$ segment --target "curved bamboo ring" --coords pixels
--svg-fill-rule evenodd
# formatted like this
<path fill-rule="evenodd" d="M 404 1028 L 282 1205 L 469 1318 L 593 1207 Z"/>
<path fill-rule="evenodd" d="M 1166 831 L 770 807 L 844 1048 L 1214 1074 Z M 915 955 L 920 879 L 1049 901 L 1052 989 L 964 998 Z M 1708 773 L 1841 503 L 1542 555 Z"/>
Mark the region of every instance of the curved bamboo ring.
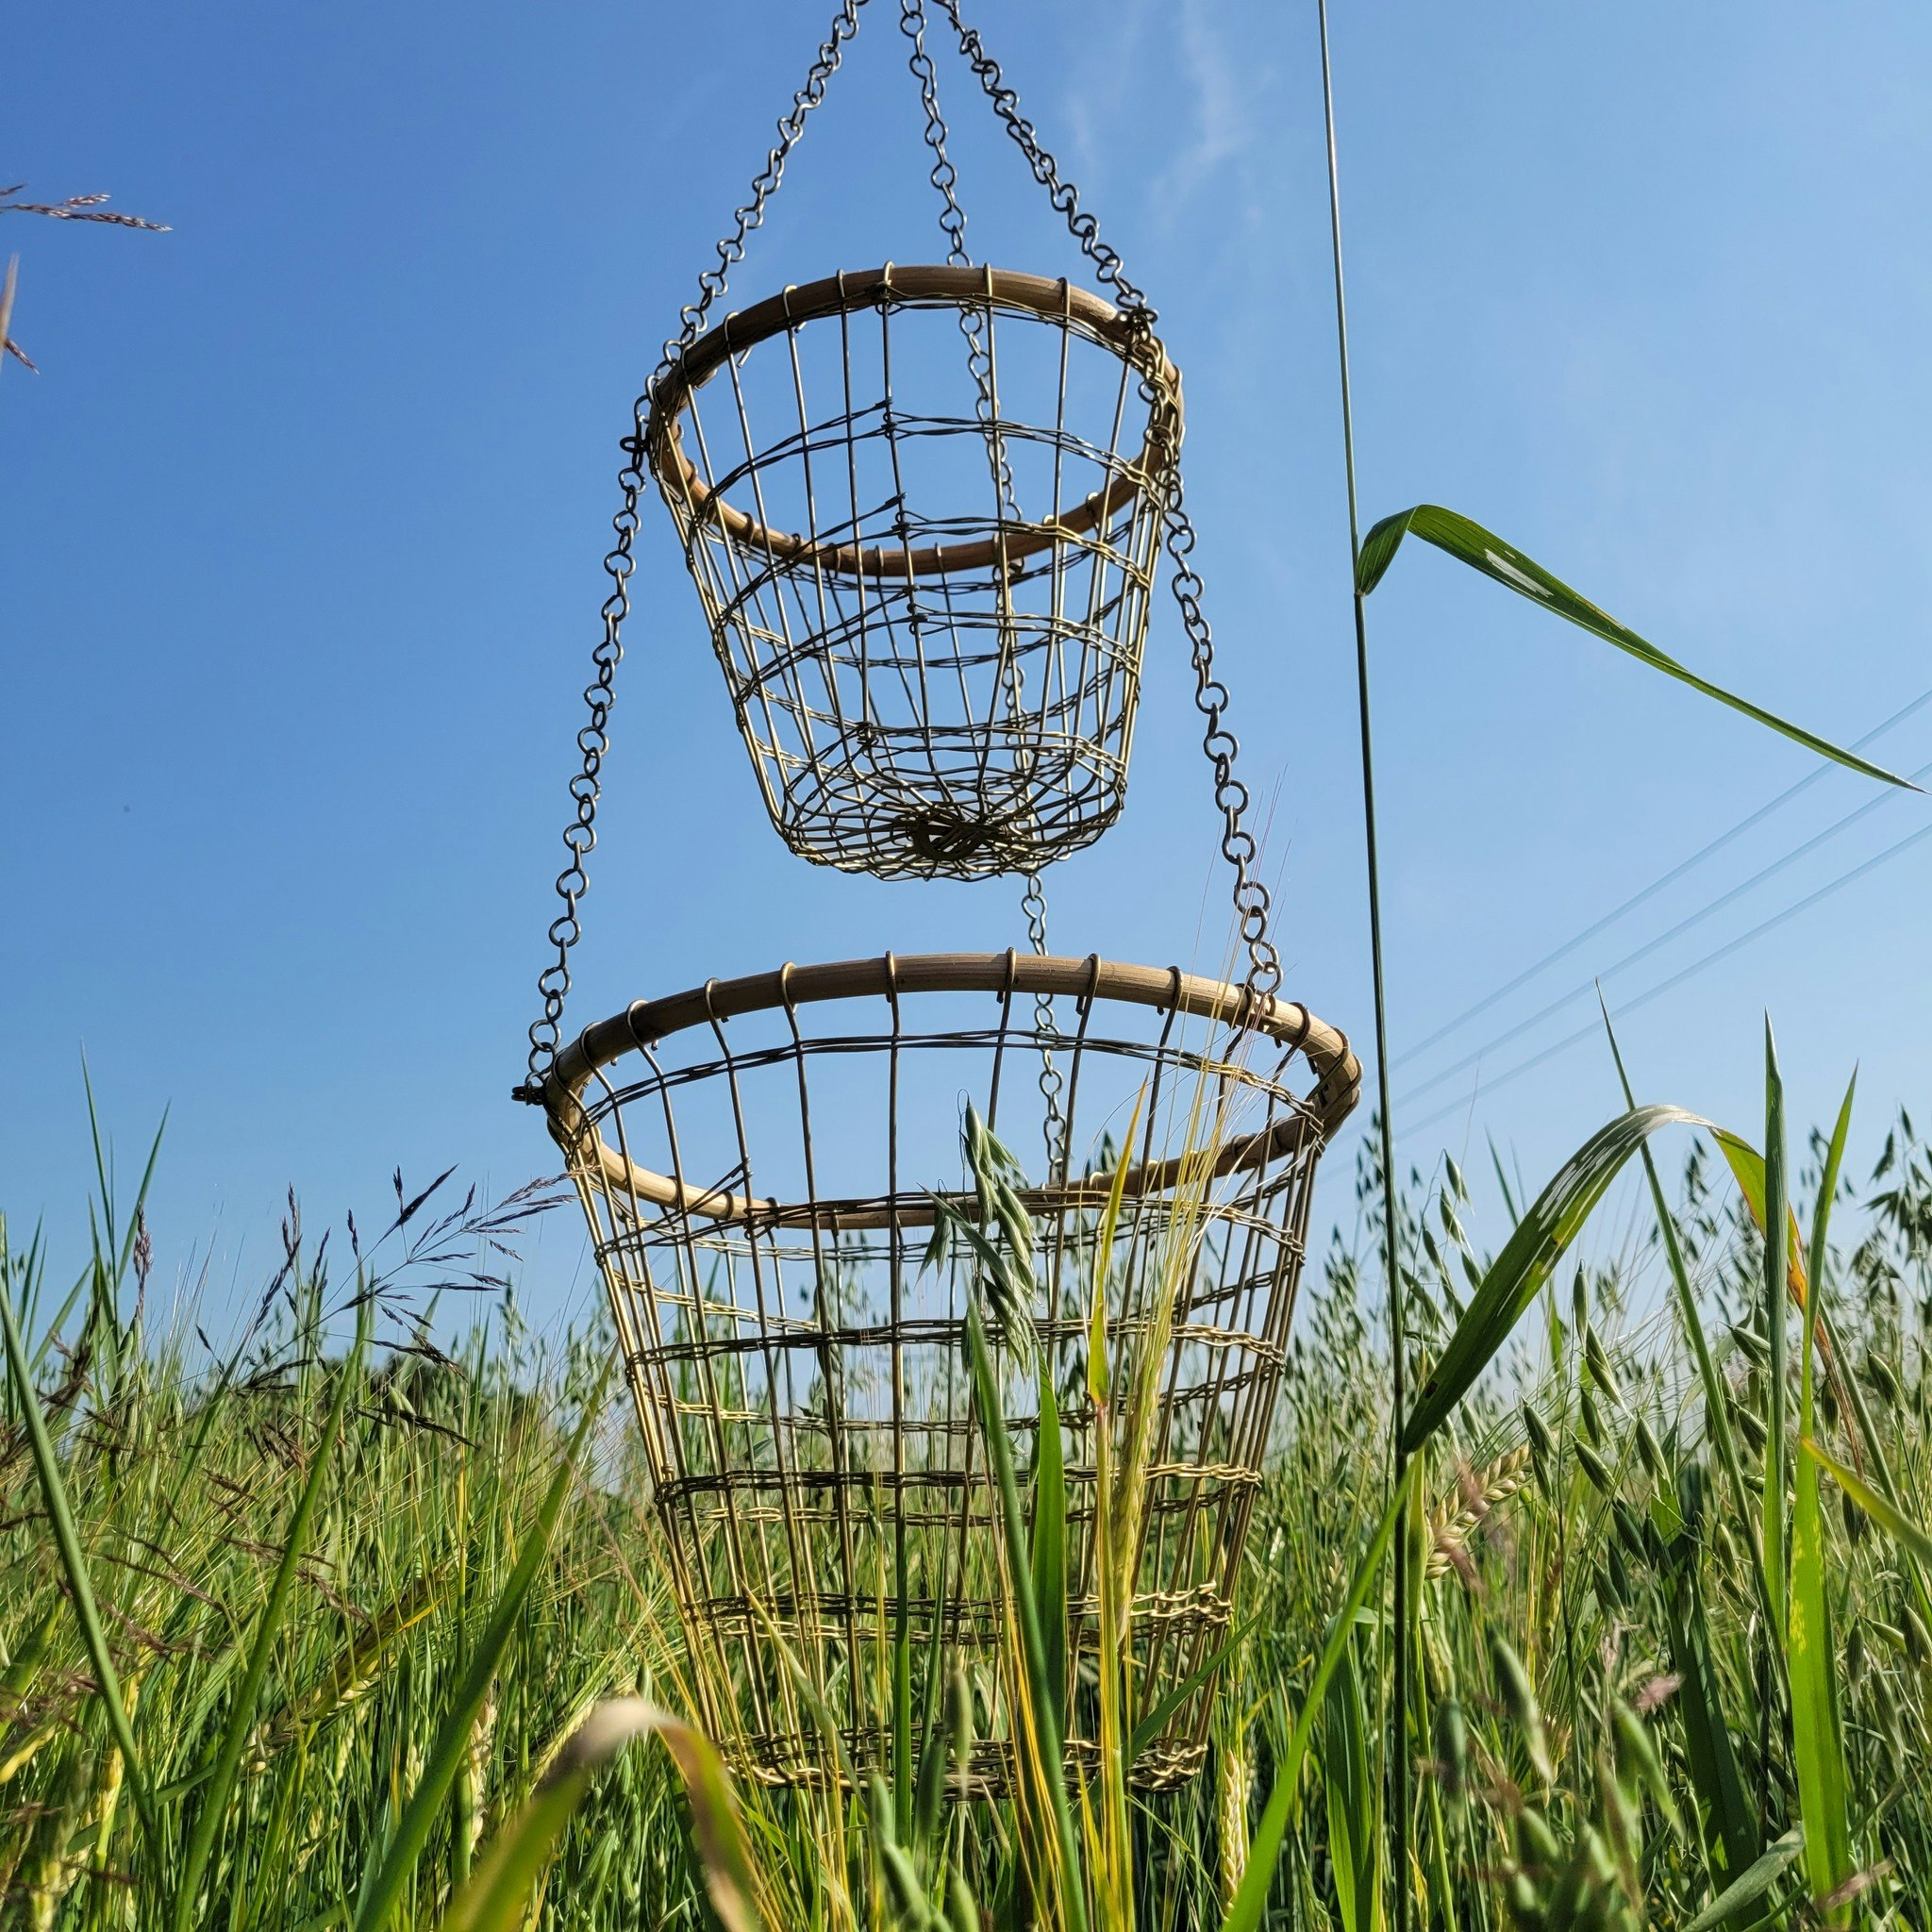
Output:
<path fill-rule="evenodd" d="M 805 563 L 840 575 L 915 578 L 1015 563 L 1091 531 L 1136 494 L 1163 484 L 1177 463 L 1182 429 L 1180 377 L 1158 339 L 1130 314 L 1069 282 L 993 268 L 887 264 L 879 268 L 837 275 L 782 291 L 725 319 L 684 352 L 654 389 L 647 438 L 650 465 L 668 499 L 696 523 L 714 521 L 732 538 L 779 562 Z M 729 358 L 801 323 L 904 300 L 1001 308 L 1077 324 L 1141 372 L 1160 393 L 1142 446 L 1130 470 L 1058 518 L 1003 527 L 996 536 L 960 544 L 897 548 L 822 544 L 798 534 L 773 530 L 752 515 L 725 502 L 705 484 L 683 447 L 680 419 L 691 395 Z"/>
<path fill-rule="evenodd" d="M 581 1097 L 601 1068 L 677 1032 L 747 1013 L 847 998 L 875 996 L 894 1002 L 907 993 L 985 991 L 1004 995 L 1048 993 L 1174 1010 L 1241 1028 L 1305 1056 L 1317 1077 L 1298 1112 L 1211 1150 L 1183 1155 L 1130 1168 L 1123 1187 L 1130 1197 L 1164 1192 L 1208 1167 L 1214 1178 L 1260 1165 L 1315 1133 L 1325 1141 L 1351 1112 L 1359 1095 L 1362 1070 L 1345 1037 L 1297 1003 L 1272 996 L 1256 1006 L 1240 986 L 1181 972 L 1104 960 L 1019 954 L 1002 953 L 893 956 L 798 967 L 721 981 L 632 1007 L 588 1028 L 559 1054 L 545 1082 L 545 1104 L 554 1136 L 568 1154 L 595 1169 L 606 1185 L 659 1208 L 728 1224 L 855 1229 L 928 1226 L 933 1213 L 926 1202 L 852 1202 L 794 1205 L 696 1187 L 638 1166 L 594 1132 Z M 1035 1214 L 1102 1207 L 1113 1177 L 1095 1175 L 1026 1191 L 1022 1198 Z"/>

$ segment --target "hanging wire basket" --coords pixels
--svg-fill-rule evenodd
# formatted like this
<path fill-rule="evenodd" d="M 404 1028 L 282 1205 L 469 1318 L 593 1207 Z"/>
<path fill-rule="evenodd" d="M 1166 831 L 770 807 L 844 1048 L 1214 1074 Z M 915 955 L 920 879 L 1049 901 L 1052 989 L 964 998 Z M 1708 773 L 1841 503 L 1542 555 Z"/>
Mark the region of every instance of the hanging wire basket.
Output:
<path fill-rule="evenodd" d="M 1174 490 L 1182 424 L 1179 379 L 1141 309 L 1122 309 L 1068 283 L 984 267 L 888 265 L 796 287 L 726 319 L 676 355 L 652 390 L 647 460 L 672 511 L 770 814 L 786 843 L 807 859 L 885 877 L 979 877 L 1034 870 L 1097 839 L 1122 809 L 1163 514 Z"/>
<path fill-rule="evenodd" d="M 1148 1789 L 1182 1782 L 1205 1756 L 1209 1663 L 1228 1636 L 1239 1564 L 1284 1365 L 1317 1158 L 1357 1097 L 1359 1068 L 1343 1037 L 1296 1005 L 1173 970 L 1008 953 L 872 958 L 769 972 L 631 1006 L 565 1048 L 545 1084 L 549 1119 L 580 1192 L 609 1295 L 691 1648 L 699 1713 L 742 1774 L 772 1784 L 823 1783 L 890 1767 L 894 1643 L 964 1659 L 983 1710 L 965 1786 L 980 1794 L 1008 1789 L 1013 1770 L 993 1484 L 961 1357 L 968 1282 L 954 1267 L 923 1267 L 939 1195 L 974 1212 L 962 1174 L 958 1122 L 967 1099 L 1008 1147 L 1065 1149 L 1021 1195 L 1034 1226 L 1038 1345 L 1058 1390 L 1067 1498 L 1067 1746 L 1070 1762 L 1093 1760 L 1095 1407 L 1086 1362 L 1096 1293 L 1115 1377 L 1141 1362 L 1155 1401 L 1133 1601 L 1133 1721 L 1142 1725 L 1198 1672 L 1203 1676 L 1141 1740 L 1133 1775 Z M 1009 1363 L 1003 1405 L 1023 1470 L 1038 1448 L 1039 1381 Z M 1101 1211 L 1124 1160 L 1121 1216 L 1098 1283 Z M 1050 1054 L 1066 1074 L 1063 1119 L 1028 1075 Z M 1060 1001 L 1065 1021 L 1041 1026 L 1035 998 Z"/>

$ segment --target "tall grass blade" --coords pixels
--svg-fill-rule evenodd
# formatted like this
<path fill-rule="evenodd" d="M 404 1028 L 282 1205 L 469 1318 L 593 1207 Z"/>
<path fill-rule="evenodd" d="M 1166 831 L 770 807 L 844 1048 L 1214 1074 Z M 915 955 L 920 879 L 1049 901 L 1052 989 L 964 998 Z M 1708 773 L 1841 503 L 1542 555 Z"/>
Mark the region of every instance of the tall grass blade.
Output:
<path fill-rule="evenodd" d="M 1837 1895 L 1855 1872 L 1846 1798 L 1846 1768 L 1837 1681 L 1837 1659 L 1825 1584 L 1825 1553 L 1816 1462 L 1801 1455 L 1795 1474 L 1788 1649 L 1791 1695 L 1794 1764 L 1804 1832 L 1806 1877 L 1815 1902 Z M 1850 1123 L 1857 1076 L 1845 1093 L 1828 1149 L 1813 1216 L 1809 1274 L 1810 1300 L 1803 1325 L 1800 1440 L 1812 1437 L 1816 1322 L 1812 1312 L 1822 1301 L 1828 1220 Z M 1850 1900 L 1823 1913 L 1826 1926 L 1850 1924 Z M 1767 1274 L 1781 1305 L 1782 1283 Z"/>
<path fill-rule="evenodd" d="M 459 1771 L 476 1718 L 550 1544 L 583 1449 L 600 1415 L 608 1370 L 586 1407 L 512 1571 L 470 1657 L 462 1677 L 379 1866 L 372 1861 L 354 1921 L 354 1932 L 378 1932 L 393 1915 Z"/>
<path fill-rule="evenodd" d="M 255 1637 L 243 1673 L 232 1697 L 227 1719 L 208 1760 L 208 1776 L 177 1880 L 172 1923 L 175 1932 L 185 1932 L 195 1907 L 204 1872 L 225 1818 L 277 1639 L 308 1546 L 322 1491 L 333 1466 L 334 1452 L 353 1388 L 358 1384 L 373 1325 L 374 1305 L 366 1300 L 359 1308 L 355 1343 L 340 1366 L 336 1386 L 286 1538 L 269 1594 L 258 1616 Z"/>
<path fill-rule="evenodd" d="M 1440 1427 L 1495 1356 L 1629 1158 L 1659 1128 L 1674 1124 L 1709 1125 L 1701 1117 L 1672 1105 L 1636 1108 L 1604 1126 L 1569 1159 L 1520 1220 L 1502 1251 L 1478 1286 L 1439 1359 L 1424 1381 L 1401 1436 L 1404 1452 L 1413 1453 Z"/>
<path fill-rule="evenodd" d="M 1831 1309 L 1821 1302 L 1816 1310 L 1817 1342 L 1831 1376 L 1832 1389 L 1850 1411 L 1857 1433 L 1857 1446 L 1875 1473 L 1880 1491 L 1897 1507 L 1903 1503 L 1884 1437 L 1880 1434 L 1857 1377 L 1836 1372 L 1841 1356 Z M 1764 1157 L 1740 1136 L 1717 1129 L 1714 1137 L 1760 1234 L 1765 1226 L 1766 1181 Z M 1806 1263 L 1795 1216 L 1788 1208 L 1786 1217 L 1789 1248 L 1788 1285 L 1791 1299 L 1802 1307 L 1810 1307 Z M 1928 1586 L 1925 1566 L 1908 1550 L 1904 1553 L 1923 1618 L 1932 1626 L 1932 1586 Z"/>
<path fill-rule="evenodd" d="M 1698 1572 L 1698 1544 L 1687 1537 L 1674 1548 L 1666 1607 L 1672 1665 L 1680 1681 L 1675 1703 L 1683 1727 L 1689 1770 L 1703 1815 L 1706 1839 L 1722 1848 L 1725 1872 L 1740 1875 L 1752 1865 L 1761 1843 L 1761 1828 L 1748 1800 L 1733 1746 Z"/>
<path fill-rule="evenodd" d="M 1908 790 L 1919 790 L 1907 780 L 1707 680 L 1604 612 L 1529 558 L 1474 521 L 1439 506 L 1421 505 L 1379 521 L 1362 542 L 1357 570 L 1357 587 L 1363 596 L 1374 591 L 1390 567 L 1406 535 L 1411 534 L 1661 673 L 1745 715 L 1820 756 L 1863 774 Z"/>
<path fill-rule="evenodd" d="M 158 1843 L 158 1823 L 121 1687 L 92 1584 L 89 1568 L 60 1472 L 58 1460 L 39 1403 L 10 1291 L 10 1268 L 4 1218 L 0 1218 L 0 1316 L 10 1379 L 23 1418 L 27 1442 L 70 1594 L 111 1734 L 122 1757 L 125 1785 L 149 1843 Z"/>
<path fill-rule="evenodd" d="M 1269 1800 L 1251 1840 L 1249 1859 L 1237 1893 L 1223 1921 L 1222 1932 L 1257 1932 L 1263 1922 L 1275 1868 L 1289 1826 L 1300 1815 L 1300 1775 L 1315 1721 L 1324 1708 L 1327 1689 L 1354 1635 L 1357 1620 L 1376 1582 L 1391 1544 L 1416 1489 L 1422 1464 L 1412 1463 L 1394 1491 L 1357 1569 L 1344 1600 L 1331 1624 L 1324 1648 L 1279 1761 Z"/>
<path fill-rule="evenodd" d="M 1379 1867 L 1382 1840 L 1382 1806 L 1369 1749 L 1372 1725 L 1360 1669 L 1360 1639 L 1358 1630 L 1347 1644 L 1326 1691 L 1322 1758 L 1331 1870 L 1342 1932 L 1380 1932 L 1383 1921 Z"/>
<path fill-rule="evenodd" d="M 1105 1926 L 1131 1924 L 1133 1907 L 1133 1844 L 1127 1807 L 1128 1778 L 1138 1741 L 1129 1729 L 1129 1663 L 1133 1547 L 1132 1531 L 1123 1520 L 1123 1498 L 1116 1470 L 1116 1415 L 1108 1328 L 1108 1293 L 1128 1167 L 1127 1150 L 1136 1145 L 1145 1090 L 1138 1091 L 1097 1232 L 1088 1323 L 1087 1384 L 1092 1406 L 1095 1470 L 1092 1543 L 1098 1620 L 1099 1818 L 1093 1859 L 1097 1913 Z M 1091 1817 L 1083 1787 L 1083 1819 Z"/>

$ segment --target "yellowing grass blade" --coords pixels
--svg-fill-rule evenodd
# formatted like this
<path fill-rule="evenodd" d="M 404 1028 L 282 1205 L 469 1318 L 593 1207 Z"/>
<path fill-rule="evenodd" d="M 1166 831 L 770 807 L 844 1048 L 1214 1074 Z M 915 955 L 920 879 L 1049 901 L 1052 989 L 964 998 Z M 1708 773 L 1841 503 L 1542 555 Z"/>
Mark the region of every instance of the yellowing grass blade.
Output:
<path fill-rule="evenodd" d="M 551 1860 L 558 1840 L 597 1771 L 636 1737 L 652 1733 L 661 1738 L 682 1775 L 691 1810 L 693 1835 L 708 1896 L 724 1932 L 760 1932 L 748 1850 L 718 1754 L 707 1739 L 684 1723 L 639 1699 L 619 1699 L 598 1706 L 565 1743 L 530 1801 L 501 1828 L 474 1874 L 457 1894 L 441 1922 L 440 1932 L 519 1932 L 535 1885 Z"/>
<path fill-rule="evenodd" d="M 1367 534 L 1358 556 L 1357 585 L 1362 595 L 1373 591 L 1390 567 L 1404 538 L 1410 533 L 1653 668 L 1738 711 L 1823 757 L 1863 774 L 1908 790 L 1919 790 L 1907 780 L 1707 680 L 1600 609 L 1527 556 L 1467 517 L 1436 505 L 1421 505 L 1379 521 Z"/>

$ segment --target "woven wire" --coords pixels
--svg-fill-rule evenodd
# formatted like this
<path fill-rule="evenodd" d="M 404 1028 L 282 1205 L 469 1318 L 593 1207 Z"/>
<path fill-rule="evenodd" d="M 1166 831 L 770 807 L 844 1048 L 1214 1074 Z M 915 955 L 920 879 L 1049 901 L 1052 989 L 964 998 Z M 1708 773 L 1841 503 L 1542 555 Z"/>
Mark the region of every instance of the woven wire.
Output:
<path fill-rule="evenodd" d="M 1010 982 L 1001 991 L 900 993 L 744 1013 L 637 1044 L 552 1114 L 581 1193 L 615 1315 L 707 1723 L 741 1774 L 775 1785 L 831 1781 L 837 1759 L 793 1674 L 801 1670 L 859 1774 L 891 1770 L 892 1647 L 903 1621 L 916 1660 L 933 1641 L 965 1663 L 984 1706 L 967 1787 L 981 1794 L 1008 1788 L 1013 1769 L 998 1718 L 1008 1640 L 984 1439 L 969 1407 L 962 1356 L 965 1280 L 921 1266 L 933 1215 L 927 1189 L 960 1190 L 959 1108 L 969 1096 L 1008 1145 L 1036 1144 L 1041 1098 L 1025 1072 L 1048 1037 Z M 1032 1190 L 1041 1344 L 1058 1393 L 1068 1498 L 1068 1759 L 1091 1761 L 1096 1729 L 1093 1550 L 1094 1418 L 1085 1359 L 1100 1205 L 1131 1120 L 1141 1124 L 1126 1158 L 1137 1167 L 1207 1150 L 1244 1160 L 1205 1189 L 1174 1178 L 1127 1193 L 1107 1287 L 1107 1332 L 1117 1378 L 1152 1333 L 1165 1335 L 1134 1602 L 1135 1722 L 1204 1667 L 1229 1634 L 1237 1573 L 1284 1364 L 1323 1125 L 1298 1053 L 1261 1035 L 1110 999 L 1083 998 L 1052 1037 L 1066 1068 L 1066 1143 L 1081 1153 L 1072 1186 Z M 1206 1684 L 1179 1704 L 1133 1767 L 1142 1787 L 1176 1785 L 1203 1761 L 1208 1711 Z M 1008 1361 L 1006 1411 L 1023 1470 L 1036 1447 L 1038 1383 Z M 1167 1330 L 1157 1289 L 1184 1255 Z"/>
<path fill-rule="evenodd" d="M 650 461 L 674 516 L 769 812 L 790 847 L 810 860 L 884 877 L 980 877 L 1036 869 L 1097 839 L 1122 809 L 1160 529 L 1179 439 L 1178 381 L 1144 325 L 1062 284 L 958 268 L 870 271 L 799 293 L 838 292 L 743 335 L 754 309 L 706 337 L 658 392 L 650 433 Z"/>

